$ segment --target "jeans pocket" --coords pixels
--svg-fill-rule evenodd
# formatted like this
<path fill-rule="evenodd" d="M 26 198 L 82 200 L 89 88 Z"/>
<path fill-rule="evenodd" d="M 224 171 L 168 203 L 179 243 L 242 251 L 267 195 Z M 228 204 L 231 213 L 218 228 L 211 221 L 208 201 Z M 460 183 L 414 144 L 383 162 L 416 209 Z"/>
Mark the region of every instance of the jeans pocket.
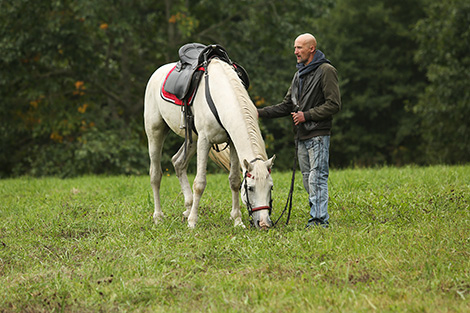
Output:
<path fill-rule="evenodd" d="M 315 144 L 315 138 L 318 138 L 316 137 L 309 139 L 304 141 L 303 143 L 304 145 L 306 150 L 309 150 L 313 148 Z"/>
<path fill-rule="evenodd" d="M 318 148 L 323 142 L 323 136 L 318 136 L 304 141 L 304 145 L 307 150 L 310 150 L 314 148 L 318 149 Z"/>

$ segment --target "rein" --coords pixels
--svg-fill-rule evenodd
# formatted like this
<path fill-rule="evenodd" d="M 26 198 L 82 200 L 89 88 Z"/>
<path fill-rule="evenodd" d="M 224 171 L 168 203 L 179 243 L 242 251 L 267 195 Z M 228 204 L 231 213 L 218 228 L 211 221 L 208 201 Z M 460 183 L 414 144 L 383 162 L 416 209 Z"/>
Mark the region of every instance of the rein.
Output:
<path fill-rule="evenodd" d="M 297 165 L 297 141 L 296 139 L 296 144 L 294 161 L 292 169 L 292 175 L 290 188 L 285 207 L 281 214 L 273 225 L 273 227 L 275 227 L 287 209 L 288 207 L 289 209 L 286 221 L 286 225 L 288 225 L 290 218 L 292 208 L 293 200 L 292 202 L 293 196 L 295 178 L 295 174 Z"/>
<path fill-rule="evenodd" d="M 297 127 L 295 142 L 295 152 L 294 161 L 292 169 L 292 173 L 291 184 L 285 207 L 283 211 L 279 217 L 274 224 L 273 227 L 277 224 L 289 206 L 289 209 L 286 221 L 286 225 L 288 225 L 290 218 L 292 208 L 293 200 L 292 202 L 293 196 L 295 178 L 295 174 L 297 166 L 298 152 L 299 131 Z M 299 109 L 298 105 L 294 105 L 294 112 L 297 113 Z"/>

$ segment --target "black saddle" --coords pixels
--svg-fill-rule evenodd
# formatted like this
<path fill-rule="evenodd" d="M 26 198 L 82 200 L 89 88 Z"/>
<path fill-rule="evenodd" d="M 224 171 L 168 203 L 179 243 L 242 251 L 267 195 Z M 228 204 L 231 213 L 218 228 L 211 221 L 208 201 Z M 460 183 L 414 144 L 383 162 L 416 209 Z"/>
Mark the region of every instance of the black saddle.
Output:
<path fill-rule="evenodd" d="M 166 79 L 163 89 L 168 93 L 176 96 L 178 99 L 183 100 L 190 98 L 199 82 L 202 75 L 202 71 L 199 71 L 201 67 L 205 68 L 210 59 L 216 57 L 232 65 L 244 84 L 245 88 L 249 88 L 249 78 L 247 72 L 239 65 L 231 61 L 225 49 L 219 45 L 212 45 L 206 46 L 199 43 L 190 43 L 181 47 L 178 52 L 180 60 L 177 63 L 175 67 L 170 73 Z"/>

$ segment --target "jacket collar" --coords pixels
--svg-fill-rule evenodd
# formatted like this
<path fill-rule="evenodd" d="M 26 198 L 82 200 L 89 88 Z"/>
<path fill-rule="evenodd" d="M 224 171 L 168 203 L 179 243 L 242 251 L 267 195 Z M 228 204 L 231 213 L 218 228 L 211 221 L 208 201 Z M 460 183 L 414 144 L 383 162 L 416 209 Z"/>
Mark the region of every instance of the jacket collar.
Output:
<path fill-rule="evenodd" d="M 307 65 L 300 63 L 296 64 L 299 71 L 299 76 L 301 77 L 308 74 L 309 73 L 316 70 L 321 64 L 326 63 L 332 63 L 327 59 L 326 59 L 324 54 L 320 50 L 316 50 L 316 52 L 312 61 Z"/>

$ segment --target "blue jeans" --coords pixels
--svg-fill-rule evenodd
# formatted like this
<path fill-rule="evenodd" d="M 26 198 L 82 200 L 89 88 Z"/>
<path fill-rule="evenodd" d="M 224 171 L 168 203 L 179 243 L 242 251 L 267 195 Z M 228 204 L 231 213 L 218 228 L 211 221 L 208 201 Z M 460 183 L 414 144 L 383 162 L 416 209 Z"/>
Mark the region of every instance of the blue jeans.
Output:
<path fill-rule="evenodd" d="M 305 140 L 298 140 L 298 154 L 299 166 L 303 176 L 303 183 L 305 188 L 309 195 L 310 217 L 308 222 L 308 226 L 315 225 L 327 226 L 329 217 L 327 209 L 328 207 L 328 187 L 329 165 L 329 156 L 330 136 L 320 136 Z"/>

